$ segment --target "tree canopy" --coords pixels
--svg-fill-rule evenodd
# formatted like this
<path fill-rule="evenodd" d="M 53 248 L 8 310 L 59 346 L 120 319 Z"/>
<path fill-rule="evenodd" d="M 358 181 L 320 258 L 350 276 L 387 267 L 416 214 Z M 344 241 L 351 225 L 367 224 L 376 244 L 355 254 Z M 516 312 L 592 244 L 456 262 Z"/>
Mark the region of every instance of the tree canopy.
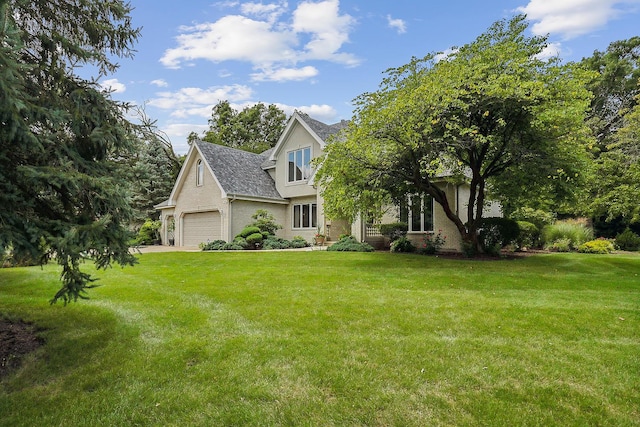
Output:
<path fill-rule="evenodd" d="M 596 72 L 595 78 L 587 85 L 594 94 L 588 118 L 588 122 L 597 141 L 597 149 L 594 153 L 596 160 L 593 174 L 588 184 L 589 191 L 588 204 L 589 211 L 594 217 L 598 228 L 611 229 L 603 223 L 619 224 L 605 234 L 614 235 L 630 225 L 640 223 L 640 36 L 611 43 L 605 52 L 595 51 L 593 56 L 583 59 L 582 64 Z"/>
<path fill-rule="evenodd" d="M 132 150 L 130 124 L 124 117 L 126 106 L 112 100 L 95 81 L 80 77 L 77 70 L 95 69 L 100 77 L 112 72 L 118 67 L 113 58 L 131 56 L 133 45 L 140 31 L 132 27 L 129 15 L 131 7 L 122 0 L 62 0 L 54 2 L 42 0 L 0 0 L 0 177 L 0 251 L 11 251 L 16 257 L 31 258 L 40 262 L 55 258 L 62 267 L 62 287 L 51 300 L 71 301 L 83 296 L 94 279 L 79 270 L 84 258 L 92 258 L 98 268 L 105 268 L 115 262 L 125 265 L 134 263 L 135 259 L 129 252 L 129 224 L 131 216 L 126 183 L 120 160 Z"/>
<path fill-rule="evenodd" d="M 275 146 L 286 124 L 286 114 L 274 104 L 266 106 L 262 103 L 257 103 L 238 112 L 232 108 L 228 101 L 222 101 L 213 107 L 212 116 L 209 122 L 210 129 L 204 135 L 203 140 L 209 142 L 256 153 L 260 153 Z M 192 134 L 191 138 L 198 137 Z"/>
<path fill-rule="evenodd" d="M 587 146 L 590 134 L 584 120 L 591 93 L 584 87 L 591 74 L 574 65 L 561 65 L 558 58 L 542 59 L 540 55 L 546 46 L 545 37 L 527 37 L 525 16 L 519 15 L 510 20 L 497 22 L 474 41 L 457 49 L 448 56 L 431 54 L 398 68 L 390 69 L 377 92 L 366 93 L 357 98 L 355 116 L 345 134 L 328 144 L 317 176 L 325 202 L 325 212 L 332 217 L 350 217 L 391 201 L 398 203 L 408 194 L 423 193 L 432 196 L 459 230 L 464 243 L 478 248 L 477 231 L 489 191 L 500 197 L 504 204 L 534 190 L 569 197 L 570 191 L 560 191 L 566 183 L 580 178 L 581 170 L 588 161 Z M 444 179 L 470 183 L 470 193 L 465 214 L 460 216 L 444 192 L 437 184 Z"/>

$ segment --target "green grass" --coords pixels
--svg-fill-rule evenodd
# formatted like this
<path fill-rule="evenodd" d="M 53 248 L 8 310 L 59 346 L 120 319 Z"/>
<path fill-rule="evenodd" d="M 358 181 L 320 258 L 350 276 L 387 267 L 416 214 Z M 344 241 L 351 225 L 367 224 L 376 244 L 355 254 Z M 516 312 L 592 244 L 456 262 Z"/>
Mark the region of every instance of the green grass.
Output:
<path fill-rule="evenodd" d="M 510 261 L 486 262 L 383 253 L 335 253 L 316 251 L 256 253 L 169 253 L 141 255 L 139 266 L 98 272 L 102 286 L 89 292 L 92 299 L 67 306 L 49 306 L 47 301 L 58 288 L 58 271 L 54 266 L 0 270 L 0 314 L 37 323 L 48 343 L 28 359 L 20 370 L 0 384 L 0 426 L 42 425 L 167 426 L 199 425 L 418 426 L 640 426 L 640 255 L 551 254 Z"/>

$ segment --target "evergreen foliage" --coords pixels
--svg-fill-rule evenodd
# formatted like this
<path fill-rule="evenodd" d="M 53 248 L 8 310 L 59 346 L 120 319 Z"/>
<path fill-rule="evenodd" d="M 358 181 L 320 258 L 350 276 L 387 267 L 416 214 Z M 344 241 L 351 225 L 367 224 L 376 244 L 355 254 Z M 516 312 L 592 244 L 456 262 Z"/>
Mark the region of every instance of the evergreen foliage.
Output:
<path fill-rule="evenodd" d="M 132 8 L 122 0 L 73 1 L 63 0 L 53 2 L 42 0 L 25 1 L 2 0 L 0 7 L 0 165 L 0 250 L 11 247 L 16 256 L 36 259 L 43 263 L 54 257 L 61 266 L 62 287 L 53 297 L 52 302 L 62 299 L 65 303 L 84 297 L 93 280 L 89 275 L 80 271 L 80 265 L 86 257 L 92 258 L 98 268 L 106 268 L 114 262 L 124 265 L 135 263 L 135 259 L 129 252 L 130 233 L 127 228 L 132 217 L 126 179 L 120 160 L 127 157 L 133 148 L 130 123 L 125 119 L 126 106 L 112 100 L 95 81 L 82 78 L 75 71 L 80 66 L 92 66 L 103 76 L 116 71 L 117 65 L 112 58 L 132 56 L 132 47 L 140 32 L 131 26 L 129 14 Z"/>

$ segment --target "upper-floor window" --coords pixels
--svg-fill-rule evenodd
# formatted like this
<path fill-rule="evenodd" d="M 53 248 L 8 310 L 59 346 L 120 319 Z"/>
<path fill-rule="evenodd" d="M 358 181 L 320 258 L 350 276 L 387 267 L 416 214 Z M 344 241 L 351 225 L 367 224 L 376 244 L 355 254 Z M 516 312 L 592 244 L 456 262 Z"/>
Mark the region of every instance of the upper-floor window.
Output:
<path fill-rule="evenodd" d="M 297 150 L 288 152 L 288 182 L 295 182 L 308 180 L 311 174 L 311 168 L 310 164 L 311 158 L 311 147 L 307 147 Z"/>
<path fill-rule="evenodd" d="M 428 195 L 408 195 L 406 203 L 401 203 L 400 210 L 400 221 L 407 223 L 409 232 L 424 232 L 433 231 L 433 198 Z"/>
<path fill-rule="evenodd" d="M 196 185 L 199 186 L 203 185 L 204 177 L 204 167 L 203 163 L 201 159 L 199 159 L 196 164 Z"/>

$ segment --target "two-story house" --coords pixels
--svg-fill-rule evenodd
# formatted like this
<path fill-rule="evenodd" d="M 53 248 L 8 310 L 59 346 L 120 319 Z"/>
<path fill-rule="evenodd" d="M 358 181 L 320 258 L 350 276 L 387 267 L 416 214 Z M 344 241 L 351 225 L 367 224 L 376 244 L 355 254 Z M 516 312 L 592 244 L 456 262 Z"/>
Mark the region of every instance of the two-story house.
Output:
<path fill-rule="evenodd" d="M 173 244 L 177 246 L 196 247 L 201 243 L 216 240 L 231 241 L 245 226 L 253 221 L 251 217 L 258 209 L 268 210 L 283 227 L 278 233 L 280 237 L 290 239 L 299 235 L 311 242 L 318 229 L 335 241 L 340 234 L 351 234 L 360 240 L 375 243 L 381 239 L 375 228 L 359 219 L 352 223 L 346 221 L 326 218 L 323 211 L 323 200 L 314 183 L 314 171 L 311 160 L 322 155 L 327 139 L 346 127 L 346 120 L 329 126 L 297 111 L 290 118 L 275 147 L 260 155 L 196 140 L 190 148 L 169 199 L 155 207 L 161 212 L 163 244 Z M 460 240 L 458 232 L 439 206 L 429 196 L 419 197 L 408 197 L 408 204 L 385 214 L 384 222 L 403 221 L 409 223 L 409 236 L 418 239 L 427 233 L 441 230 L 447 237 L 446 249 L 460 249 Z M 456 200 L 455 209 L 465 213 L 468 186 L 452 184 L 443 179 L 441 186 L 448 192 L 449 200 Z"/>

